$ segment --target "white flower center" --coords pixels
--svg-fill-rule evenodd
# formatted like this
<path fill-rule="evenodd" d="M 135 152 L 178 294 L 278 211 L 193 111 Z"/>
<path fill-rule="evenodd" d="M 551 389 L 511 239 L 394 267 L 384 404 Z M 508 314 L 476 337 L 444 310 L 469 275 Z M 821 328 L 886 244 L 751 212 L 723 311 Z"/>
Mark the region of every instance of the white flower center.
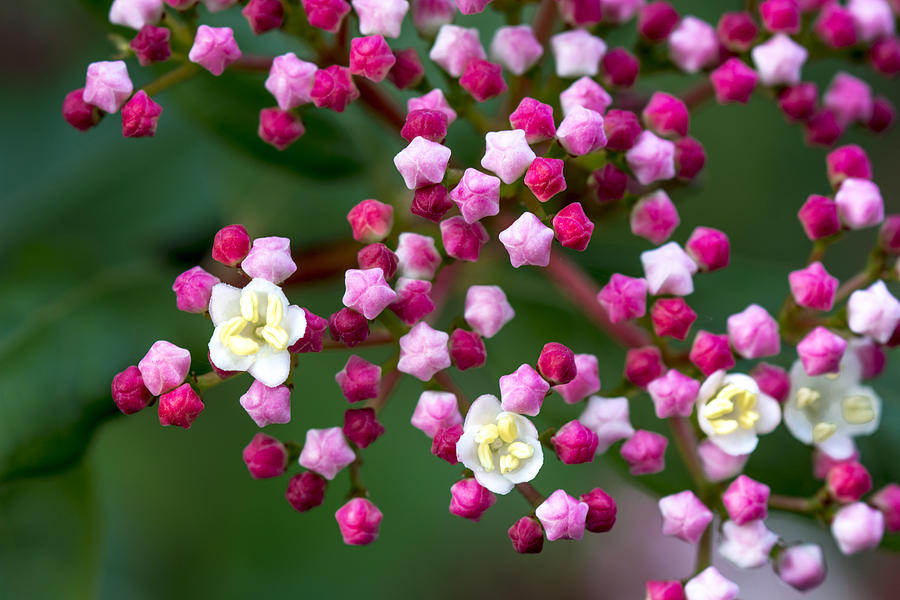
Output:
<path fill-rule="evenodd" d="M 267 343 L 274 351 L 283 351 L 288 347 L 289 334 L 282 325 L 284 319 L 285 305 L 275 294 L 269 293 L 265 295 L 261 292 L 244 289 L 240 297 L 240 316 L 236 316 L 223 323 L 219 334 L 222 344 L 237 355 L 244 356 L 256 354 Z M 260 311 L 261 300 L 266 302 L 265 312 Z"/>
<path fill-rule="evenodd" d="M 733 384 L 726 384 L 702 407 L 702 414 L 709 422 L 715 433 L 719 435 L 727 435 L 741 429 L 753 430 L 761 415 L 756 408 L 758 395 Z"/>
<path fill-rule="evenodd" d="M 489 423 L 481 426 L 474 439 L 478 447 L 477 455 L 480 463 L 486 472 L 492 472 L 498 464 L 501 475 L 514 471 L 520 467 L 522 460 L 530 458 L 534 455 L 534 449 L 528 444 L 518 439 L 518 431 L 514 418 L 510 415 L 501 413 L 496 419 L 495 423 Z"/>
<path fill-rule="evenodd" d="M 822 399 L 822 393 L 809 387 L 801 387 L 795 393 L 798 406 L 813 426 L 812 436 L 815 443 L 822 443 L 831 437 L 838 429 L 837 424 L 825 420 L 826 404 Z M 842 416 L 848 424 L 866 424 L 875 419 L 875 410 L 872 398 L 861 393 L 845 397 L 841 401 Z"/>

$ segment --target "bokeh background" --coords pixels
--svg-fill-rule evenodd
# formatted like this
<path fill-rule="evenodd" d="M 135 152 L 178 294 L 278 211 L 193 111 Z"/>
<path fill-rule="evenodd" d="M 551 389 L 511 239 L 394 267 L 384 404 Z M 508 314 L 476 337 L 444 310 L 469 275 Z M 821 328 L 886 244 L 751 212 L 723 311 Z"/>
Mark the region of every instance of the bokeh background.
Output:
<path fill-rule="evenodd" d="M 448 514 L 449 488 L 460 472 L 430 455 L 428 441 L 408 421 L 422 384 L 405 377 L 382 417 L 388 434 L 366 451 L 362 478 L 385 515 L 378 543 L 362 549 L 343 546 L 333 518 L 349 484 L 343 473 L 331 485 L 323 507 L 297 515 L 284 500 L 285 479 L 254 481 L 246 474 L 240 451 L 258 430 L 236 401 L 250 382 L 241 377 L 207 393 L 207 408 L 189 432 L 159 426 L 154 409 L 122 419 L 109 397 L 110 376 L 139 359 L 155 339 L 169 339 L 191 350 L 197 370 L 204 371 L 209 322 L 177 311 L 170 285 L 176 274 L 197 263 L 212 269 L 208 246 L 216 230 L 227 223 L 243 222 L 252 235 L 285 235 L 300 249 L 349 238 L 345 212 L 363 198 L 374 197 L 400 205 L 410 200 L 389 160 L 403 142 L 354 105 L 343 116 L 312 115 L 307 138 L 281 155 L 255 139 L 258 110 L 273 103 L 261 86 L 265 74 L 204 75 L 158 96 L 165 109 L 154 140 L 123 140 L 116 115 L 84 135 L 64 124 L 59 109 L 64 93 L 83 84 L 86 64 L 112 54 L 102 16 L 108 1 L 0 3 L 0 412 L 0 598 L 241 598 L 260 595 L 329 597 L 423 595 L 436 598 L 561 596 L 621 599 L 642 597 L 645 578 L 683 578 L 692 568 L 693 550 L 660 534 L 655 495 L 684 489 L 687 478 L 673 451 L 664 474 L 627 479 L 615 454 L 586 465 L 563 467 L 551 458 L 535 483 L 545 494 L 561 486 L 576 494 L 600 485 L 617 496 L 621 517 L 612 533 L 588 536 L 581 543 L 549 542 L 540 557 L 515 555 L 505 529 L 530 508 L 515 494 L 502 498 L 477 525 Z M 799 128 L 788 127 L 771 101 L 757 97 L 746 107 L 706 105 L 692 116 L 692 134 L 707 146 L 708 165 L 696 184 L 674 194 L 683 221 L 674 238 L 682 243 L 698 223 L 725 229 L 732 239 L 733 267 L 698 279 L 692 306 L 702 315 L 697 327 L 724 332 L 725 318 L 754 301 L 775 312 L 787 290 L 786 274 L 804 263 L 809 248 L 795 215 L 808 193 L 828 193 L 823 150 L 806 148 Z M 619 381 L 623 355 L 534 269 L 512 270 L 495 242 L 479 264 L 464 266 L 439 324 L 446 327 L 462 310 L 464 289 L 472 283 L 500 283 L 517 311 L 517 318 L 488 344 L 488 367 L 455 377 L 468 396 L 497 392 L 497 377 L 534 358 L 545 341 L 561 340 L 577 351 L 596 353 L 607 390 Z M 797 517 L 775 515 L 769 525 L 786 539 L 823 541 L 832 577 L 811 598 L 891 598 L 896 591 L 900 558 L 887 550 L 847 558 L 838 555 L 825 529 Z M 301 441 L 306 428 L 339 425 L 346 405 L 332 377 L 349 355 L 339 351 L 301 357 L 293 399 L 293 422 L 269 428 L 276 437 Z M 900 480 L 900 370 L 891 365 L 875 386 L 885 400 L 881 431 L 858 443 L 877 485 Z M 780 493 L 811 494 L 810 451 L 781 430 L 765 438 L 747 468 Z M 599 225 L 589 250 L 576 258 L 600 282 L 615 271 L 639 273 L 638 253 L 650 246 L 629 234 L 625 213 Z M 853 130 L 844 139 L 867 147 L 889 211 L 900 210 L 899 131 L 877 137 Z M 308 55 L 296 41 L 274 33 L 255 40 L 239 13 L 204 18 L 209 24 L 233 24 L 245 53 Z M 718 557 L 715 564 L 742 585 L 742 598 L 800 598 L 767 570 L 742 574 Z M 825 261 L 830 271 L 845 278 L 861 268 L 874 231 L 848 234 Z M 288 289 L 291 300 L 323 315 L 338 309 L 342 283 L 336 278 Z M 461 164 L 474 164 L 483 150 L 483 139 L 459 121 L 448 140 Z M 634 425 L 664 432 L 645 395 L 632 403 Z M 726 2 L 675 1 L 678 10 L 714 21 Z M 576 417 L 578 409 L 548 400 L 539 428 Z M 805 74 L 824 85 L 840 63 L 822 61 L 808 66 Z M 854 67 L 895 102 L 900 101 L 900 87 Z M 679 92 L 691 84 L 682 77 L 650 80 L 642 84 Z M 149 82 L 156 73 L 129 65 L 137 86 Z M 369 360 L 384 361 L 389 348 L 360 351 Z M 407 30 L 400 46 L 427 47 Z M 484 15 L 466 20 L 487 28 L 498 23 Z M 787 350 L 777 361 L 788 366 L 794 357 Z M 629 33 L 615 33 L 610 41 L 627 41 Z"/>

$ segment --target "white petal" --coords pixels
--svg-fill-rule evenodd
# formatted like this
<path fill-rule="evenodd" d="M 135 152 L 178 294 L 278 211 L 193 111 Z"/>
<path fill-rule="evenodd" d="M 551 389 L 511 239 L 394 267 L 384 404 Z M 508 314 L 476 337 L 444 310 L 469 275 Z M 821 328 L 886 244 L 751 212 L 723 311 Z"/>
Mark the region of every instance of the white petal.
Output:
<path fill-rule="evenodd" d="M 537 438 L 538 434 L 537 429 L 531 421 L 525 417 L 517 413 L 505 412 L 501 414 L 505 414 L 509 415 L 513 418 L 518 430 L 518 438 Z"/>
<path fill-rule="evenodd" d="M 464 428 L 467 431 L 473 427 L 477 427 L 494 421 L 499 413 L 502 412 L 500 402 L 495 396 L 488 394 L 484 394 L 476 399 L 471 405 L 465 417 Z"/>
<path fill-rule="evenodd" d="M 753 378 L 747 375 L 739 373 L 733 373 L 724 377 L 722 381 L 723 385 L 731 384 L 755 394 L 759 394 L 760 391 L 758 385 Z"/>
<path fill-rule="evenodd" d="M 212 336 L 208 345 L 210 356 L 210 361 L 218 368 L 225 371 L 246 371 L 253 362 L 254 356 L 240 356 L 232 352 L 221 343 L 218 326 Z"/>
<path fill-rule="evenodd" d="M 719 447 L 724 452 L 733 456 L 737 456 L 749 454 L 755 449 L 758 443 L 758 438 L 754 430 L 740 429 L 726 435 L 712 435 L 709 439 Z"/>
<path fill-rule="evenodd" d="M 458 441 L 456 448 L 457 459 L 466 467 L 474 471 L 482 468 L 477 455 L 477 445 L 474 440 L 479 428 L 473 427 L 465 431 Z"/>
<path fill-rule="evenodd" d="M 474 471 L 475 479 L 484 487 L 496 494 L 504 495 L 510 492 L 513 487 L 513 483 L 496 471 L 487 472 L 483 471 Z"/>
<path fill-rule="evenodd" d="M 805 412 L 799 409 L 793 394 L 788 400 L 783 407 L 783 416 L 784 422 L 787 428 L 794 437 L 803 443 L 809 445 L 813 443 L 813 426 L 810 422 Z"/>
<path fill-rule="evenodd" d="M 819 449 L 835 460 L 844 460 L 850 458 L 856 450 L 855 445 L 851 437 L 844 432 L 838 431 L 823 442 L 817 445 Z"/>
<path fill-rule="evenodd" d="M 295 305 L 289 305 L 287 309 L 285 320 L 285 326 L 289 335 L 288 346 L 292 345 L 305 335 L 307 323 L 305 313 L 302 308 Z"/>
<path fill-rule="evenodd" d="M 275 295 L 283 304 L 283 305 L 286 310 L 290 303 L 281 288 L 272 282 L 262 278 L 254 278 L 242 289 L 245 290 L 255 292 L 267 296 L 271 294 Z"/>
<path fill-rule="evenodd" d="M 874 433 L 877 429 L 880 423 L 882 402 L 875 390 L 867 386 L 855 386 L 847 390 L 847 397 L 858 395 L 866 396 L 870 398 L 875 416 L 873 420 L 868 423 L 860 424 L 854 424 L 846 423 L 841 416 L 841 430 L 852 436 L 867 435 Z"/>
<path fill-rule="evenodd" d="M 540 443 L 536 437 L 523 437 L 522 441 L 532 447 L 535 451 L 533 456 L 520 462 L 520 467 L 514 471 L 506 474 L 505 477 L 514 484 L 526 482 L 533 480 L 537 475 L 543 464 L 543 451 Z"/>
<path fill-rule="evenodd" d="M 214 326 L 218 326 L 221 323 L 235 316 L 240 315 L 240 298 L 241 290 L 233 286 L 223 283 L 218 283 L 212 288 L 209 306 L 209 313 Z"/>
<path fill-rule="evenodd" d="M 271 351 L 267 346 L 258 352 L 255 356 L 256 360 L 252 364 L 247 370 L 256 379 L 268 387 L 276 387 L 282 384 L 287 378 L 290 372 L 290 355 L 286 350 L 278 352 Z"/>
<path fill-rule="evenodd" d="M 720 387 L 725 376 L 725 370 L 717 370 L 710 375 L 702 384 L 698 393 L 697 403 L 698 409 L 702 408 L 703 404 L 715 394 Z"/>
<path fill-rule="evenodd" d="M 757 403 L 756 407 L 760 415 L 760 419 L 756 424 L 755 429 L 758 434 L 766 434 L 774 430 L 781 421 L 781 408 L 778 402 L 773 398 L 761 392 L 757 394 Z"/>

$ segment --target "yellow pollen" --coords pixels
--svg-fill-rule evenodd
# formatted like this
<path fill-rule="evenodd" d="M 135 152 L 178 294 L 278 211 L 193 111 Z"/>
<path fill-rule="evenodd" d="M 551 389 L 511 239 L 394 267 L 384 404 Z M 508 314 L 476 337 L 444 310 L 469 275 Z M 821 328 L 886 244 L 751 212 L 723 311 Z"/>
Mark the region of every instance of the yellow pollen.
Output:
<path fill-rule="evenodd" d="M 869 397 L 861 395 L 855 395 L 845 398 L 842 402 L 842 413 L 844 418 L 848 423 L 855 424 L 865 424 L 873 421 L 875 417 L 875 413 L 872 401 Z"/>
<path fill-rule="evenodd" d="M 710 420 L 717 419 L 733 411 L 734 409 L 734 405 L 731 400 L 720 396 L 717 396 L 708 402 L 703 409 L 703 416 Z"/>
<path fill-rule="evenodd" d="M 505 474 L 513 471 L 518 468 L 520 463 L 519 459 L 509 453 L 508 455 L 501 456 L 499 460 L 501 474 Z"/>
<path fill-rule="evenodd" d="M 497 428 L 499 436 L 502 440 L 504 442 L 508 444 L 514 442 L 517 437 L 517 427 L 513 417 L 509 415 L 504 415 L 497 420 Z"/>
<path fill-rule="evenodd" d="M 240 356 L 246 356 L 254 354 L 258 352 L 260 348 L 258 343 L 251 339 L 240 335 L 231 335 L 225 343 L 232 352 Z"/>
<path fill-rule="evenodd" d="M 268 301 L 266 315 L 266 324 L 269 326 L 276 327 L 280 325 L 284 314 L 284 306 L 280 299 L 274 294 L 268 294 Z"/>
<path fill-rule="evenodd" d="M 224 345 L 228 345 L 228 339 L 233 336 L 238 334 L 248 323 L 243 318 L 238 316 L 231 319 L 224 323 L 220 331 L 220 340 Z"/>
<path fill-rule="evenodd" d="M 738 417 L 738 421 L 740 425 L 743 429 L 753 429 L 756 423 L 760 418 L 759 412 L 752 410 L 746 410 Z"/>
<path fill-rule="evenodd" d="M 802 387 L 796 391 L 797 402 L 800 408 L 807 408 L 816 404 L 821 397 L 821 393 L 808 387 Z"/>
<path fill-rule="evenodd" d="M 240 303 L 241 315 L 246 321 L 253 322 L 259 321 L 258 304 L 258 299 L 256 293 L 247 291 L 242 293 L 240 297 Z"/>
<path fill-rule="evenodd" d="M 840 374 L 839 372 L 834 372 L 836 373 L 826 373 L 824 376 L 828 379 L 833 381 L 839 378 Z"/>
<path fill-rule="evenodd" d="M 837 428 L 836 424 L 823 422 L 820 422 L 813 427 L 812 435 L 815 443 L 822 443 L 831 437 L 836 432 Z"/>
<path fill-rule="evenodd" d="M 262 339 L 266 341 L 274 350 L 281 351 L 287 348 L 289 339 L 288 333 L 281 327 L 266 325 L 259 334 Z"/>
<path fill-rule="evenodd" d="M 731 419 L 718 419 L 710 421 L 710 423 L 714 432 L 719 435 L 727 435 L 737 430 L 739 426 L 738 421 Z"/>
<path fill-rule="evenodd" d="M 737 407 L 743 411 L 751 411 L 757 405 L 757 395 L 744 390 L 740 394 L 736 396 Z"/>
<path fill-rule="evenodd" d="M 477 451 L 479 462 L 486 472 L 490 472 L 494 470 L 494 466 L 492 452 L 489 442 L 481 442 L 478 447 Z"/>
<path fill-rule="evenodd" d="M 498 427 L 493 424 L 482 425 L 475 437 L 475 442 L 479 444 L 487 444 L 489 445 L 498 439 L 499 435 Z"/>
<path fill-rule="evenodd" d="M 518 459 L 527 459 L 534 455 L 534 448 L 523 442 L 512 442 L 507 449 L 508 453 Z"/>

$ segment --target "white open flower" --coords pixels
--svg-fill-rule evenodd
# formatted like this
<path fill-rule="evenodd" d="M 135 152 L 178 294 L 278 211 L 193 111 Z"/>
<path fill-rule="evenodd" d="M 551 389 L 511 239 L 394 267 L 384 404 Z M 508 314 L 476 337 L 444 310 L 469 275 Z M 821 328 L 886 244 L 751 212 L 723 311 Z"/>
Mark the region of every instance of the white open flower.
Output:
<path fill-rule="evenodd" d="M 290 371 L 290 356 L 288 348 L 303 336 L 306 330 L 306 320 L 304 311 L 296 305 L 290 305 L 283 291 L 276 285 L 264 279 L 256 278 L 241 289 L 222 283 L 213 286 L 209 306 L 209 313 L 215 328 L 209 343 L 210 360 L 217 368 L 227 371 L 247 371 L 256 379 L 268 387 L 276 387 L 286 380 Z"/>
<path fill-rule="evenodd" d="M 519 414 L 502 410 L 500 402 L 494 395 L 482 395 L 473 402 L 465 418 L 464 431 L 457 444 L 457 459 L 473 471 L 476 479 L 482 486 L 497 494 L 506 494 L 517 484 L 532 480 L 538 473 L 543 463 L 543 453 L 536 428 L 527 418 Z"/>
<path fill-rule="evenodd" d="M 761 392 L 756 382 L 749 376 L 737 373 L 728 374 L 723 370 L 718 370 L 710 375 L 700 388 L 697 400 L 697 412 L 699 426 L 722 451 L 733 456 L 750 454 L 757 446 L 759 434 L 766 434 L 775 429 L 782 418 L 778 402 L 773 398 Z"/>
<path fill-rule="evenodd" d="M 795 362 L 790 372 L 791 393 L 783 408 L 785 424 L 794 437 L 806 444 L 813 444 L 836 460 L 848 459 L 855 452 L 854 436 L 871 434 L 878 428 L 881 412 L 881 400 L 872 388 L 860 385 L 862 367 L 854 352 L 846 352 L 840 364 L 839 372 L 818 376 L 808 376 L 800 361 Z"/>

